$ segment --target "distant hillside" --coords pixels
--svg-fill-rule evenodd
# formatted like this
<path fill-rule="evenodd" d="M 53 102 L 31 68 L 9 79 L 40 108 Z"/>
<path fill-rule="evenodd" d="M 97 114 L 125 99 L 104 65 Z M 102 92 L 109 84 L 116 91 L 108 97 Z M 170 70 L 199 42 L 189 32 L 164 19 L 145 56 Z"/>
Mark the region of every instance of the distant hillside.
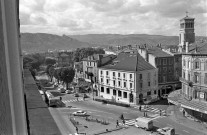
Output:
<path fill-rule="evenodd" d="M 178 45 L 179 38 L 176 36 L 168 36 L 156 35 L 136 34 L 125 35 L 113 34 L 98 34 L 78 35 L 71 35 L 67 36 L 65 35 L 61 36 L 49 34 L 41 33 L 22 33 L 21 36 L 21 40 L 22 50 L 28 52 L 38 52 L 57 49 L 58 50 L 70 50 L 83 47 L 89 47 L 102 46 L 100 47 L 115 45 L 139 45 L 141 44 L 156 45 L 160 43 L 163 45 Z M 207 37 L 196 37 L 196 41 L 199 41 L 204 40 L 204 42 L 207 42 Z"/>
<path fill-rule="evenodd" d="M 156 45 L 160 43 L 164 45 L 178 45 L 179 43 L 179 37 L 177 36 L 169 36 L 155 35 L 137 34 L 124 35 L 114 34 L 90 34 L 86 35 L 71 35 L 69 36 L 80 41 L 94 44 L 105 45 L 129 45 L 129 44 L 133 45 L 137 44 L 138 45 L 143 44 Z M 205 37 L 196 37 L 196 40 L 199 40 L 203 39 L 207 42 L 207 38 Z"/>
<path fill-rule="evenodd" d="M 64 35 L 65 36 L 60 36 L 56 35 L 41 33 L 22 33 L 21 36 L 21 42 L 22 50 L 28 52 L 40 52 L 50 50 L 56 50 L 54 49 L 61 50 L 70 50 L 83 47 L 87 47 L 98 46 L 91 44 L 82 42 Z"/>

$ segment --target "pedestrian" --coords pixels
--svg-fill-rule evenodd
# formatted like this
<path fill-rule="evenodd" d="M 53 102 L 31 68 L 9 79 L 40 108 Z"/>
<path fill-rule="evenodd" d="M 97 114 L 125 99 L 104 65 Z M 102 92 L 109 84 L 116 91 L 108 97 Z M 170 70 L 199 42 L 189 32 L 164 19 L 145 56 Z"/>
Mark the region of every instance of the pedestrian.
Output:
<path fill-rule="evenodd" d="M 160 110 L 160 117 L 162 114 L 161 115 L 162 111 Z"/>
<path fill-rule="evenodd" d="M 125 120 L 123 118 L 123 125 L 125 125 Z"/>
<path fill-rule="evenodd" d="M 185 116 L 185 111 L 183 109 L 183 116 Z"/>
<path fill-rule="evenodd" d="M 141 111 L 141 104 L 139 107 L 139 111 Z"/>
<path fill-rule="evenodd" d="M 121 114 L 120 119 L 123 120 L 124 118 L 123 114 Z"/>
<path fill-rule="evenodd" d="M 62 101 L 62 97 L 60 95 L 60 101 Z"/>
<path fill-rule="evenodd" d="M 117 120 L 116 124 L 116 128 L 119 127 L 119 121 Z"/>
<path fill-rule="evenodd" d="M 76 126 L 76 131 L 78 134 L 78 128 Z"/>

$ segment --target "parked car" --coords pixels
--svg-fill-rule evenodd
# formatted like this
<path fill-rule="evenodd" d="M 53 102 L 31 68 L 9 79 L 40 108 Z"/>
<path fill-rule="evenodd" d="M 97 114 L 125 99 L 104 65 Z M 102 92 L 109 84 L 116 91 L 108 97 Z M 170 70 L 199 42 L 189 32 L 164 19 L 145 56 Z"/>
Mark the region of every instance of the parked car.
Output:
<path fill-rule="evenodd" d="M 88 114 L 84 111 L 82 110 L 81 110 L 80 110 L 76 112 L 71 113 L 75 116 L 84 116 Z"/>
<path fill-rule="evenodd" d="M 58 87 L 58 91 L 62 93 L 64 93 L 66 90 L 62 87 L 60 87 L 59 89 Z"/>
<path fill-rule="evenodd" d="M 161 128 L 157 129 L 157 132 L 162 135 L 175 135 L 175 129 L 170 127 L 163 127 L 165 128 Z"/>
<path fill-rule="evenodd" d="M 78 93 L 74 93 L 75 98 L 76 97 L 79 97 L 79 94 Z"/>
<path fill-rule="evenodd" d="M 164 94 L 160 97 L 163 99 L 167 99 L 168 98 L 168 94 Z"/>
<path fill-rule="evenodd" d="M 65 92 L 66 94 L 70 94 L 73 93 L 69 90 L 66 90 Z"/>

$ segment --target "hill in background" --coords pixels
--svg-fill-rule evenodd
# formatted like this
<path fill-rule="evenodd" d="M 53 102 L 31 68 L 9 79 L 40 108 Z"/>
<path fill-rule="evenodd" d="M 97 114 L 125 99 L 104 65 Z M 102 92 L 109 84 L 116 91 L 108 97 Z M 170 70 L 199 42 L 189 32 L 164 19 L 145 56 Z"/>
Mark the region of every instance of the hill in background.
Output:
<path fill-rule="evenodd" d="M 22 33 L 21 36 L 21 40 L 22 50 L 28 52 L 38 52 L 50 50 L 72 50 L 77 48 L 88 47 L 98 47 L 96 46 L 104 47 L 108 46 L 125 45 L 138 45 L 145 44 L 145 43 L 149 45 L 155 46 L 160 43 L 165 46 L 166 45 L 177 45 L 179 44 L 179 40 L 178 36 L 168 36 L 156 35 L 136 34 L 125 35 L 113 34 L 98 34 L 78 35 L 70 35 L 68 36 L 64 35 L 62 36 L 43 33 Z M 198 36 L 197 38 L 196 36 L 196 41 L 202 41 L 207 42 L 207 37 L 202 37 Z"/>
<path fill-rule="evenodd" d="M 43 33 L 22 33 L 21 36 L 21 44 L 22 50 L 30 53 L 31 52 L 41 52 L 51 50 L 72 50 L 78 48 L 84 47 L 88 47 L 97 46 L 95 45 L 83 42 L 77 40 L 64 35 L 62 36 L 49 34 Z"/>

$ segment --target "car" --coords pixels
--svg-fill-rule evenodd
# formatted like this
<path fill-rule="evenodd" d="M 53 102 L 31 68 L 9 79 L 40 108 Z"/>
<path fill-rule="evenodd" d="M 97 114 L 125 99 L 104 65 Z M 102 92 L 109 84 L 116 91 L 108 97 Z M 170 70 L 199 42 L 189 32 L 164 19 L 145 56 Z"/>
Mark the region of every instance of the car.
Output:
<path fill-rule="evenodd" d="M 162 135 L 175 135 L 175 129 L 170 127 L 163 127 L 165 128 L 161 128 L 157 129 L 157 132 Z"/>
<path fill-rule="evenodd" d="M 41 95 L 44 95 L 44 91 L 40 90 L 38 90 Z"/>
<path fill-rule="evenodd" d="M 84 111 L 82 110 L 81 110 L 80 110 L 76 112 L 71 113 L 75 116 L 84 116 L 88 114 Z"/>
<path fill-rule="evenodd" d="M 74 93 L 75 98 L 76 97 L 79 97 L 79 94 L 78 93 Z"/>
<path fill-rule="evenodd" d="M 73 93 L 69 90 L 66 90 L 65 92 L 66 94 L 70 94 Z"/>
<path fill-rule="evenodd" d="M 168 98 L 168 94 L 164 94 L 160 97 L 163 99 L 167 99 Z"/>
<path fill-rule="evenodd" d="M 62 87 L 60 87 L 59 89 L 58 87 L 58 91 L 62 93 L 64 93 L 66 90 Z"/>

